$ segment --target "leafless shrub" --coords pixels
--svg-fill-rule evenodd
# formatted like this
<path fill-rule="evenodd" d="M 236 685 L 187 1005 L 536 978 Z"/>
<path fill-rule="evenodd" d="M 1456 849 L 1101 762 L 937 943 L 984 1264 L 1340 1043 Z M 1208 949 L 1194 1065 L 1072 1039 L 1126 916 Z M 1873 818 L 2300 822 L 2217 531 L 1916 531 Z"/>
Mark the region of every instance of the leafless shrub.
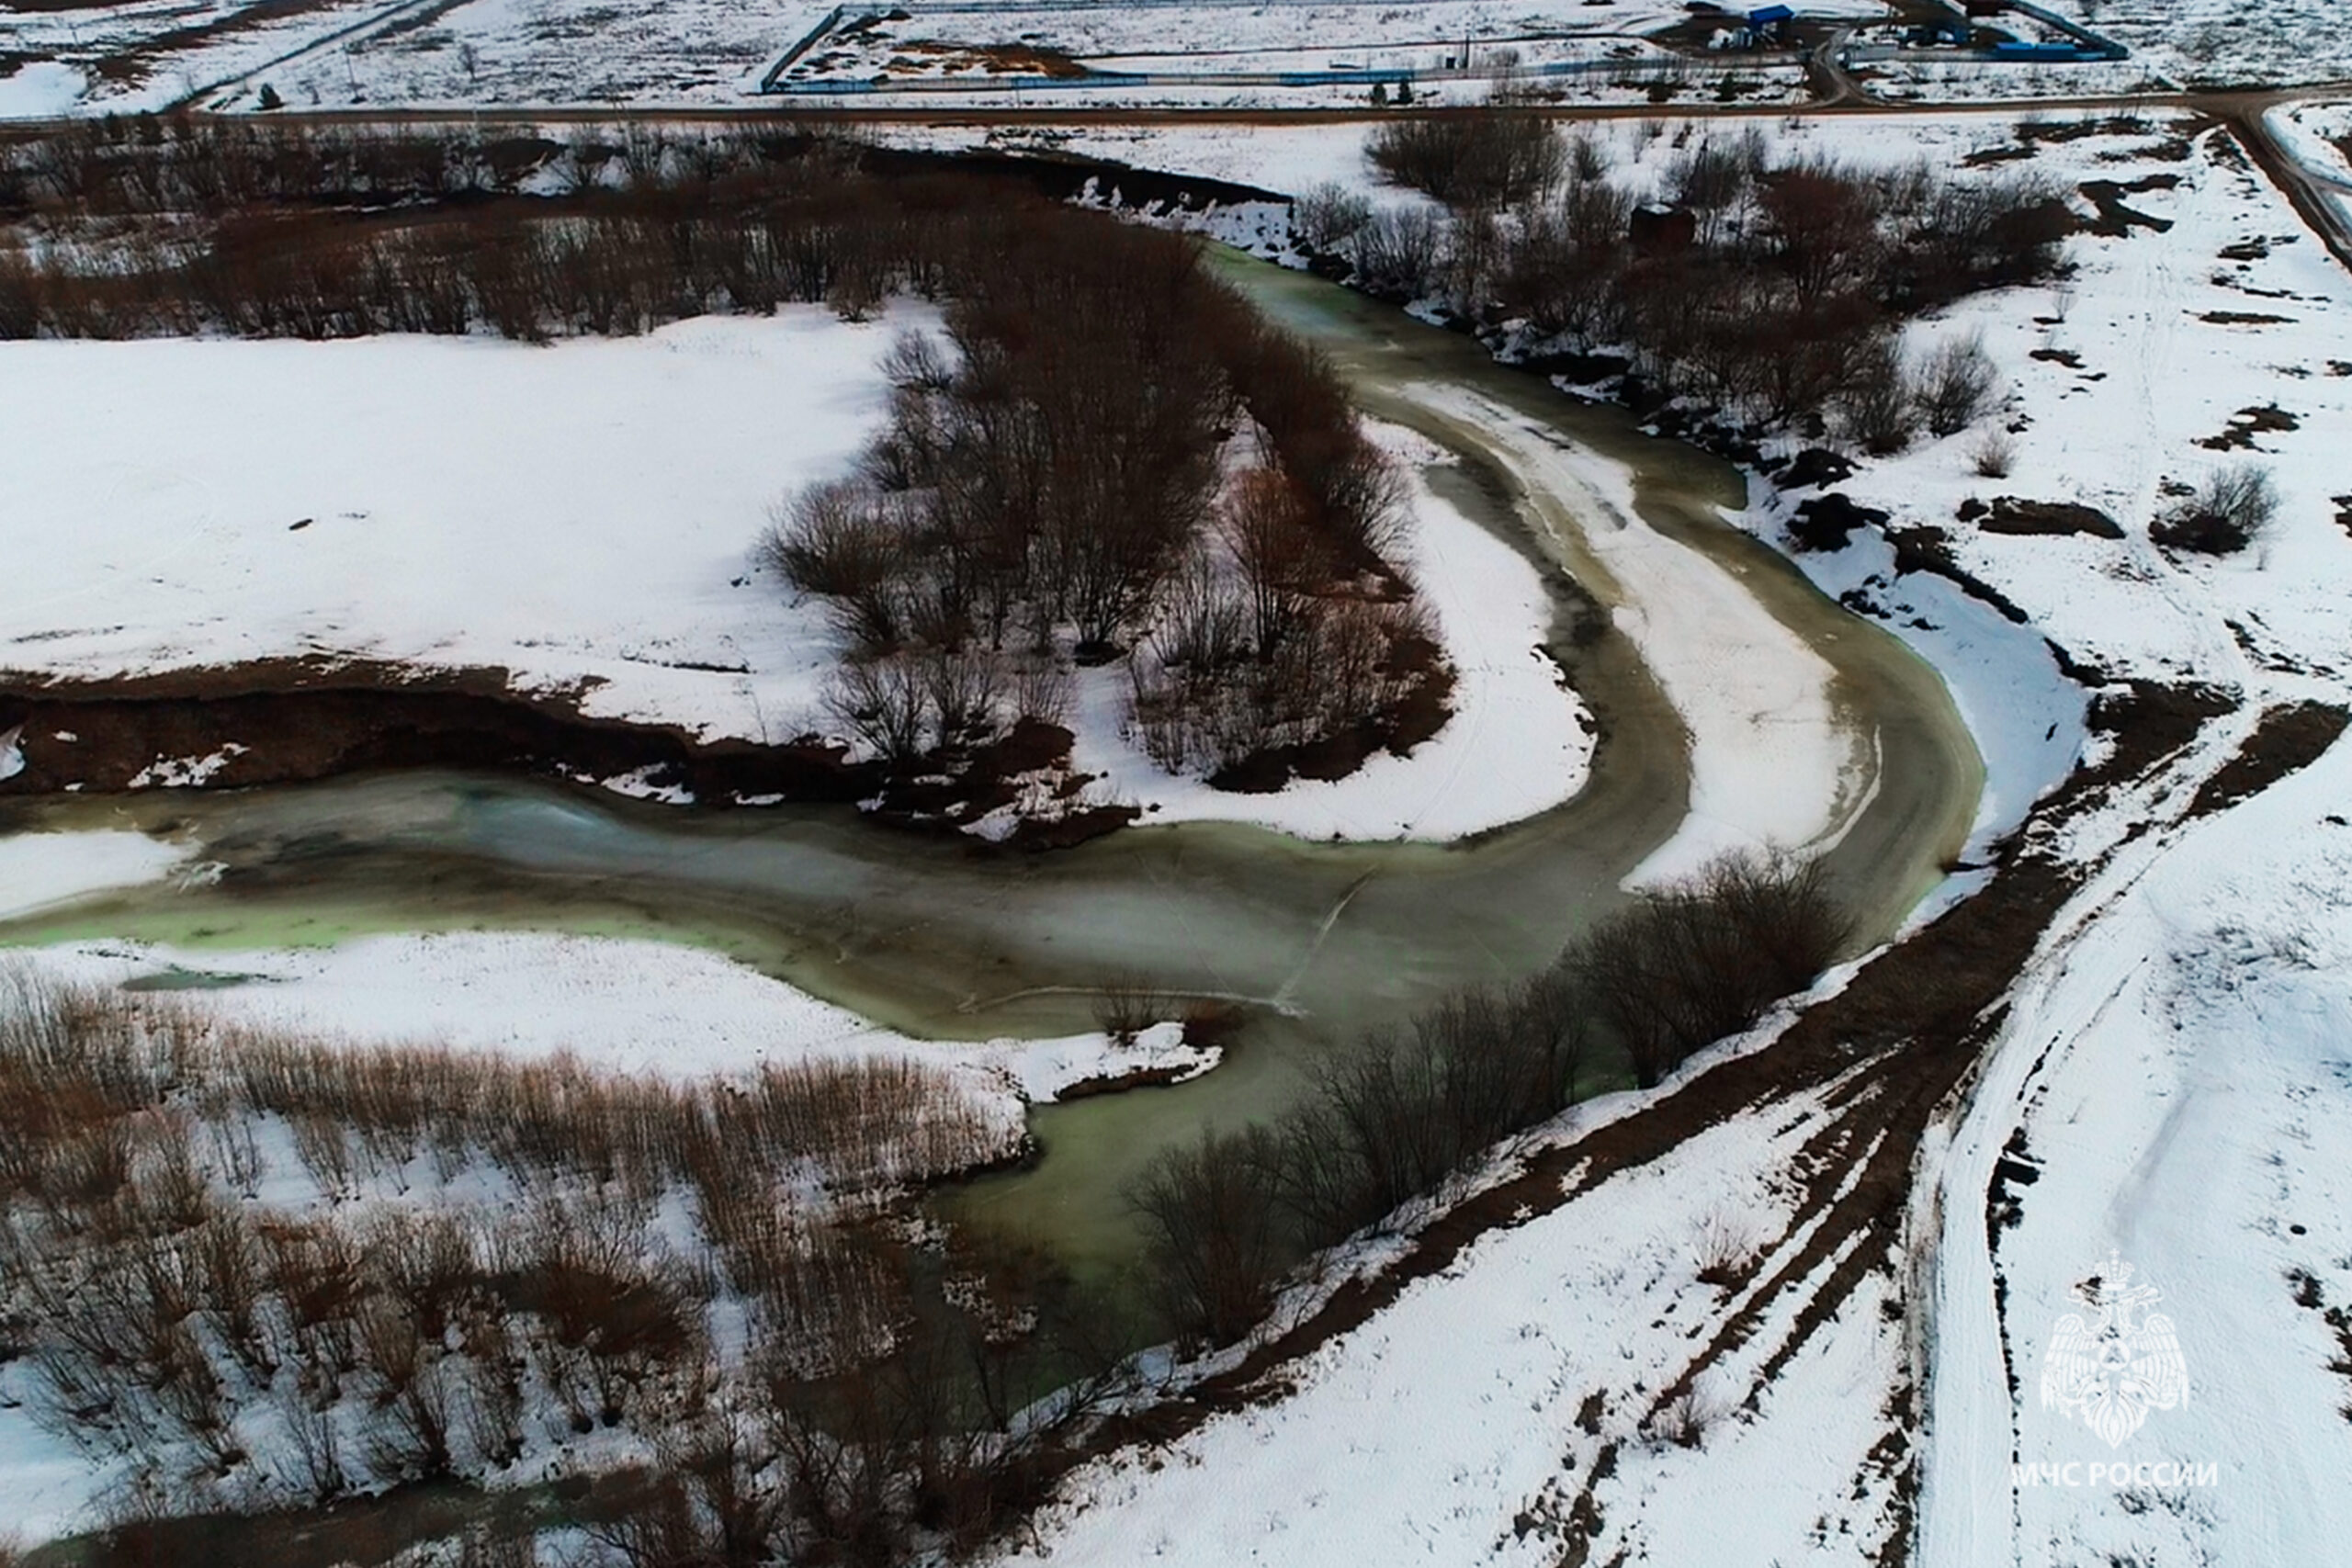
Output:
<path fill-rule="evenodd" d="M 2195 491 L 2161 513 L 2151 525 L 2150 537 L 2163 547 L 2222 557 L 2241 552 L 2257 539 L 2275 519 L 2279 502 L 2275 483 L 2267 468 L 2254 463 L 2238 463 L 2217 469 Z"/>
<path fill-rule="evenodd" d="M 1754 1247 L 1747 1225 L 1731 1214 L 1720 1210 L 1710 1213 L 1702 1222 L 1692 1242 L 1697 1280 L 1726 1291 L 1736 1285 L 1753 1261 Z"/>
<path fill-rule="evenodd" d="M 1242 1336 L 1263 1316 L 1288 1252 L 1277 1219 L 1282 1155 L 1272 1135 L 1260 1128 L 1227 1135 L 1204 1132 L 1199 1143 L 1170 1150 L 1157 1158 L 1131 1190 L 1128 1200 L 1146 1233 L 1148 1264 L 1159 1305 L 1182 1334 L 1224 1344 Z"/>
<path fill-rule="evenodd" d="M 1292 205 L 1291 224 L 1301 248 L 1311 253 L 1327 254 L 1336 252 L 1367 223 L 1371 217 L 1371 205 L 1364 197 L 1331 182 L 1321 183 L 1297 197 Z"/>
<path fill-rule="evenodd" d="M 1882 344 L 1871 353 L 1838 397 L 1838 412 L 1847 434 L 1872 455 L 1890 456 L 1905 448 L 1917 433 L 1919 423 L 1917 389 L 1891 344 Z"/>
<path fill-rule="evenodd" d="M 1849 931 L 1818 863 L 1734 857 L 1716 862 L 1684 886 L 1646 897 L 1638 906 L 1604 922 L 1587 936 L 1574 964 L 1600 1014 L 1626 1050 L 1639 1083 L 1647 1088 L 1701 1046 L 1749 1026 L 1770 1002 L 1804 986 L 1831 960 Z"/>
<path fill-rule="evenodd" d="M 1050 656 L 1034 655 L 1013 659 L 1009 674 L 1009 694 L 1012 711 L 1018 717 L 1060 726 L 1068 716 L 1074 684 L 1070 672 Z"/>
<path fill-rule="evenodd" d="M 933 748 L 937 734 L 922 669 L 914 659 L 899 656 L 883 656 L 845 662 L 830 678 L 823 701 L 831 716 L 882 760 L 898 766 L 913 762 Z"/>
<path fill-rule="evenodd" d="M 1445 227 L 1438 215 L 1421 208 L 1389 207 L 1379 209 L 1351 238 L 1350 250 L 1358 282 L 1369 291 L 1384 297 L 1411 299 L 1427 291 L 1438 275 L 1445 241 Z"/>
<path fill-rule="evenodd" d="M 879 652 L 895 649 L 907 633 L 903 578 L 908 565 L 903 532 L 888 516 L 881 498 L 866 486 L 852 479 L 809 486 L 778 513 L 760 545 L 760 558 L 798 591 L 831 600 L 843 635 L 858 649 Z"/>
<path fill-rule="evenodd" d="M 1971 426 L 1990 406 L 1998 374 L 1978 334 L 1940 343 L 1923 361 L 1917 378 L 1917 395 L 1922 415 L 1932 434 L 1949 436 Z"/>
<path fill-rule="evenodd" d="M 1476 116 L 1400 118 L 1380 123 L 1366 143 L 1366 156 L 1389 180 L 1414 187 L 1452 207 L 1488 208 L 1524 203 L 1558 183 L 1566 166 L 1566 152 L 1555 128 L 1539 113 L 1505 107 Z"/>
<path fill-rule="evenodd" d="M 1114 1038 L 1130 1041 L 1146 1028 L 1169 1016 L 1170 1002 L 1139 976 L 1126 975 L 1113 977 L 1098 987 L 1094 1010 L 1098 1027 Z"/>
<path fill-rule="evenodd" d="M 1714 1410 L 1693 1392 L 1686 1391 L 1653 1413 L 1645 1424 L 1644 1434 L 1654 1445 L 1701 1449 L 1715 1417 Z"/>
<path fill-rule="evenodd" d="M 2016 441 L 2006 430 L 1996 429 L 1987 431 L 1973 449 L 1972 459 L 1973 470 L 1978 476 L 1990 479 L 2007 478 L 2012 471 L 2017 455 Z"/>

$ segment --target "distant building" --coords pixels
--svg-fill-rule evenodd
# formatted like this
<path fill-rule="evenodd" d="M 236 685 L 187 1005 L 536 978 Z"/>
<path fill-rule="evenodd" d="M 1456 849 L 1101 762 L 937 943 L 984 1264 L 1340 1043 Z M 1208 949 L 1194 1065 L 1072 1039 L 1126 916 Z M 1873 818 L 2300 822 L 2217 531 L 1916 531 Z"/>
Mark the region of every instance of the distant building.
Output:
<path fill-rule="evenodd" d="M 1794 20 L 1795 13 L 1788 5 L 1771 5 L 1749 10 L 1747 15 L 1746 41 L 1752 46 L 1784 41 L 1787 27 Z"/>
<path fill-rule="evenodd" d="M 1652 203 L 1637 208 L 1632 214 L 1627 236 L 1636 253 L 1646 254 L 1671 254 L 1688 250 L 1696 243 L 1696 216 L 1690 209 L 1663 203 Z"/>

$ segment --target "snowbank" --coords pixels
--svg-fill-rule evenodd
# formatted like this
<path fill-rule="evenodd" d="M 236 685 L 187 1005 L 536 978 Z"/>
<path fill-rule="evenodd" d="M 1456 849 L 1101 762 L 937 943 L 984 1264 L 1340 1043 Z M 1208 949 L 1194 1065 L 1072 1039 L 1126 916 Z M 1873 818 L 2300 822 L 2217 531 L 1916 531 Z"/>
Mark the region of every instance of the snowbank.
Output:
<path fill-rule="evenodd" d="M 1429 384 L 1412 389 L 1415 398 L 1474 428 L 1544 492 L 1569 507 L 1581 546 L 1610 576 L 1619 626 L 1635 644 L 1688 730 L 1691 773 L 1690 811 L 1680 829 L 1631 874 L 1630 885 L 1650 885 L 1684 876 L 1726 851 L 1773 848 L 1799 850 L 1828 840 L 1859 809 L 1873 771 L 1866 765 L 1867 739 L 1852 734 L 1831 694 L 1835 671 L 1758 602 L 1734 574 L 1702 553 L 1659 534 L 1639 516 L 1623 466 L 1589 453 L 1565 448 L 1534 422 L 1477 393 Z"/>
<path fill-rule="evenodd" d="M 12 919 L 48 907 L 113 889 L 161 880 L 182 863 L 187 854 L 178 848 L 132 831 L 0 834 L 0 919 Z"/>
<path fill-rule="evenodd" d="M 40 972 L 98 985 L 162 981 L 190 1003 L 248 1024 L 365 1043 L 431 1043 L 537 1058 L 565 1052 L 591 1067 L 680 1077 L 744 1072 L 763 1064 L 889 1056 L 913 1059 L 966 1076 L 985 1094 L 1046 1102 L 1075 1083 L 1150 1069 L 1208 1070 L 1218 1052 L 1184 1045 L 1180 1024 L 1157 1024 L 1126 1042 L 1098 1032 L 1048 1040 L 925 1041 L 895 1032 L 713 953 L 660 942 L 533 932 L 456 932 L 363 937 L 329 948 L 192 953 L 157 945 L 101 942 L 38 950 L 28 956 Z"/>

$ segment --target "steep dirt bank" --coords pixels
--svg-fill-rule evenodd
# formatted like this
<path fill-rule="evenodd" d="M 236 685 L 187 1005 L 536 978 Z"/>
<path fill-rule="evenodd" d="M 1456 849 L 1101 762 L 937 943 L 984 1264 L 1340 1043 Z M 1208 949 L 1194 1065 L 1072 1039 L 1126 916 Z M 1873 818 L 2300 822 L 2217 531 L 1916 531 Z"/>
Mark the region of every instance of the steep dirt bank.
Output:
<path fill-rule="evenodd" d="M 281 660 L 102 680 L 59 680 L 0 672 L 0 733 L 21 723 L 24 771 L 2 786 L 11 793 L 119 792 L 181 783 L 226 787 L 310 782 L 356 771 L 413 767 L 492 769 L 603 781 L 626 778 L 683 789 L 703 801 L 779 794 L 800 800 L 851 801 L 874 794 L 881 780 L 875 765 L 852 762 L 842 748 L 806 739 L 775 744 L 697 739 L 683 728 L 587 716 L 575 692 L 527 693 L 515 690 L 503 669 L 423 672 L 391 664 Z"/>

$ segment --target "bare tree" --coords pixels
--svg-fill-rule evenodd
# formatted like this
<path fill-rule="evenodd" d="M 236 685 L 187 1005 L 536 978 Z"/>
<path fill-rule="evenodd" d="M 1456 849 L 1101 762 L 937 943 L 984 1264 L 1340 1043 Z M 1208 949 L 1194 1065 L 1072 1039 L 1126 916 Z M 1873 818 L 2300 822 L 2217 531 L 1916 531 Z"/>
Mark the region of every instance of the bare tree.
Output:
<path fill-rule="evenodd" d="M 2164 547 L 2218 556 L 2239 553 L 2252 544 L 2274 521 L 2279 504 L 2277 489 L 2269 471 L 2259 464 L 2245 462 L 2219 468 L 2190 494 L 2180 499 L 2151 524 L 2151 538 Z"/>
<path fill-rule="evenodd" d="M 1924 358 L 1917 380 L 1917 393 L 1922 414 L 1930 431 L 1938 436 L 1950 436 L 1973 424 L 1990 406 L 1998 373 L 1978 333 L 1941 343 Z"/>
<path fill-rule="evenodd" d="M 1255 1128 L 1231 1134 L 1204 1132 L 1198 1143 L 1166 1151 L 1148 1167 L 1127 1194 L 1146 1236 L 1147 1265 L 1160 1308 L 1184 1335 L 1220 1344 L 1238 1338 L 1263 1317 L 1285 1257 L 1275 1199 L 1279 1153 L 1271 1134 Z"/>

